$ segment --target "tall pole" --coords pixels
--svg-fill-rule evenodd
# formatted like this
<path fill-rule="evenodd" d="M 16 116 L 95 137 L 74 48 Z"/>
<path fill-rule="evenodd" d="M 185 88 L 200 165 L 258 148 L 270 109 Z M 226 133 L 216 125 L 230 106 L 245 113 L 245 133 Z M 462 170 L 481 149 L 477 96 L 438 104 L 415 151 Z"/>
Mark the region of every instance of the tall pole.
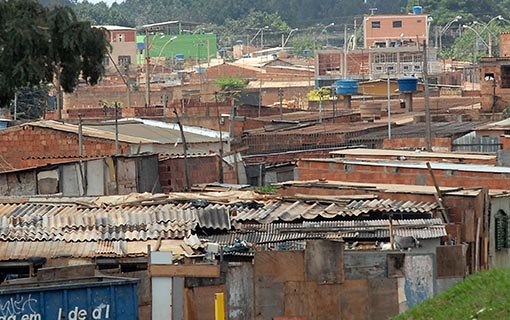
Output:
<path fill-rule="evenodd" d="M 320 88 L 319 91 L 319 123 L 322 123 L 322 103 L 323 93 Z"/>
<path fill-rule="evenodd" d="M 115 101 L 114 103 L 115 111 L 115 154 L 118 155 L 119 153 L 119 139 L 118 120 L 119 102 Z"/>
<path fill-rule="evenodd" d="M 17 92 L 15 92 L 14 99 L 14 119 L 16 122 L 17 118 L 17 96 L 18 98 Z"/>
<path fill-rule="evenodd" d="M 180 121 L 176 108 L 174 106 L 173 113 L 175 114 L 178 126 L 179 126 L 183 147 L 184 157 L 184 164 L 185 184 L 185 191 L 190 191 L 191 186 L 190 185 L 189 173 L 188 168 L 187 147 L 186 139 L 184 134 L 183 127 Z"/>
<path fill-rule="evenodd" d="M 145 91 L 146 96 L 145 98 L 146 102 L 146 107 L 150 107 L 150 58 L 149 37 L 149 32 L 147 27 L 145 30 L 145 48 L 146 46 L 145 52 L 146 58 L 145 56 L 146 62 L 146 73 L 145 78 L 146 76 L 146 88 L 145 86 L 146 92 Z"/>
<path fill-rule="evenodd" d="M 389 70 L 388 69 L 387 72 L 387 103 L 388 123 L 388 139 L 392 140 L 391 139 L 391 95 L 390 74 Z"/>
<path fill-rule="evenodd" d="M 343 68 L 344 70 L 343 74 L 345 80 L 347 77 L 347 50 L 348 52 L 347 43 L 347 25 L 344 25 L 344 64 Z"/>
<path fill-rule="evenodd" d="M 280 88 L 278 90 L 279 101 L 280 107 L 280 119 L 283 120 L 283 90 L 284 89 Z"/>
<path fill-rule="evenodd" d="M 218 101 L 218 92 L 214 93 L 216 109 L 218 126 L 219 134 L 219 140 L 220 144 L 219 149 L 220 164 L 219 169 L 219 182 L 222 183 L 224 182 L 223 161 L 223 144 L 222 133 L 221 120 Z"/>
<path fill-rule="evenodd" d="M 79 121 L 78 132 L 78 136 L 79 154 L 81 156 L 83 156 L 83 127 L 82 116 L 80 112 L 78 115 Z"/>
<path fill-rule="evenodd" d="M 424 92 L 425 115 L 426 121 L 426 145 L 427 151 L 432 151 L 432 138 L 430 106 L 429 92 L 428 77 L 428 67 L 427 48 L 427 44 L 425 40 L 423 42 L 423 70 Z"/>

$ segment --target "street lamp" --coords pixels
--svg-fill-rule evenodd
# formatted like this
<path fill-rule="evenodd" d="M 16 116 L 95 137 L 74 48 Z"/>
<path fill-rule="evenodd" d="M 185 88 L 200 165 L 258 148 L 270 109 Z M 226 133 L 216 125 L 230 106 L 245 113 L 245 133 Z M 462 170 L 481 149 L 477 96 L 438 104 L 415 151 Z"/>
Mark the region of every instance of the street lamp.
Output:
<path fill-rule="evenodd" d="M 330 27 L 334 26 L 336 24 L 333 22 L 329 24 L 323 28 L 319 34 L 319 38 L 322 34 L 323 33 L 327 33 L 327 29 Z M 326 37 L 326 46 L 329 46 L 329 40 L 327 36 Z"/>
<path fill-rule="evenodd" d="M 462 20 L 462 16 L 457 16 L 451 20 L 440 30 L 439 37 L 439 46 L 440 52 L 442 49 L 442 35 L 451 27 L 453 23 L 458 22 L 461 18 Z"/>
<path fill-rule="evenodd" d="M 261 34 L 261 46 L 263 49 L 263 34 L 264 30 L 268 30 L 269 28 L 269 26 L 265 26 L 261 28 L 260 28 L 255 35 L 250 41 L 249 44 L 250 44 L 256 39 L 259 34 Z"/>
<path fill-rule="evenodd" d="M 282 47 L 283 48 L 284 48 L 289 40 L 289 39 L 294 31 L 298 31 L 299 29 L 297 28 L 295 28 L 291 30 L 290 31 L 285 41 L 283 42 Z"/>
<path fill-rule="evenodd" d="M 175 41 L 173 40 L 177 39 L 177 36 L 172 36 L 162 47 L 160 51 L 157 56 L 159 58 L 160 58 L 164 50 L 169 43 Z M 155 62 L 152 72 L 154 72 L 156 67 L 156 63 Z"/>
<path fill-rule="evenodd" d="M 486 47 L 490 52 L 490 47 L 483 39 L 480 33 L 475 29 L 468 25 L 462 25 L 462 28 L 467 29 L 468 29 L 472 30 L 481 41 Z"/>

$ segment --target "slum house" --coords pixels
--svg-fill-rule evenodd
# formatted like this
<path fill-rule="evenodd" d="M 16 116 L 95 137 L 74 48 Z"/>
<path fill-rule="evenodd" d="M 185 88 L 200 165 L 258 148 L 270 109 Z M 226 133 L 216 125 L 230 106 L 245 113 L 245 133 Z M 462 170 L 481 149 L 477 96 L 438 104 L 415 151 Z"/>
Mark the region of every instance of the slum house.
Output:
<path fill-rule="evenodd" d="M 468 245 L 465 258 L 466 272 L 473 273 L 479 270 L 496 267 L 506 267 L 508 264 L 510 251 L 504 246 L 508 243 L 508 238 L 505 233 L 509 208 L 510 194 L 506 191 L 493 190 L 487 193 L 481 188 L 439 187 L 440 192 L 433 186 L 423 186 L 366 182 L 362 183 L 358 182 L 323 180 L 310 180 L 306 181 L 292 181 L 281 183 L 278 193 L 284 196 L 299 194 L 305 197 L 312 195 L 317 196 L 351 196 L 368 194 L 383 198 L 388 198 L 404 202 L 413 201 L 434 202 L 439 197 L 449 220 L 446 224 L 448 242 L 459 244 L 464 243 Z M 499 225 L 500 231 L 496 231 Z"/>
<path fill-rule="evenodd" d="M 440 239 L 447 235 L 443 223 L 432 217 L 438 204 L 422 202 L 397 202 L 375 198 L 369 195 L 364 197 L 308 198 L 272 198 L 251 193 L 231 192 L 210 194 L 131 195 L 126 197 L 74 198 L 30 198 L 3 200 L 0 206 L 0 246 L 4 247 L 0 265 L 0 272 L 7 278 L 31 275 L 42 266 L 61 266 L 93 263 L 103 272 L 116 275 L 118 267 L 126 275 L 142 278 L 142 287 L 147 287 L 147 243 L 156 251 L 171 251 L 176 262 L 187 256 L 209 260 L 217 253 L 218 242 L 202 241 L 198 238 L 217 240 L 224 244 L 222 257 L 233 257 L 221 264 L 221 272 L 213 279 L 176 278 L 175 292 L 181 292 L 185 300 L 173 306 L 191 319 L 213 319 L 213 292 L 225 292 L 230 319 L 270 319 L 275 316 L 309 315 L 310 319 L 346 319 L 355 314 L 361 319 L 376 319 L 381 313 L 392 316 L 438 292 L 440 280 L 434 278 L 434 251 Z M 305 242 L 309 240 L 336 239 L 390 241 L 392 232 L 396 239 L 403 234 L 424 243 L 421 248 L 403 253 L 367 252 L 354 251 L 344 254 L 342 242 Z M 292 299 L 307 296 L 311 289 L 320 297 L 336 297 L 330 315 L 315 306 L 308 311 Z M 152 298 L 147 290 L 141 290 L 139 300 L 141 319 L 149 319 Z M 372 307 L 357 305 L 369 296 L 380 302 Z M 412 288 L 420 280 L 421 288 L 406 289 L 404 296 L 396 294 L 404 288 Z M 405 219 L 386 220 L 390 211 Z M 243 260 L 254 255 L 254 263 Z M 269 248 L 286 252 L 267 252 Z M 246 240 L 252 241 L 250 248 L 246 247 Z M 358 267 L 372 265 L 368 270 Z"/>
<path fill-rule="evenodd" d="M 3 170 L 17 168 L 22 168 L 21 164 L 23 160 L 36 157 L 65 157 L 101 156 L 115 154 L 115 132 L 113 123 L 107 124 L 103 127 L 97 126 L 83 126 L 81 131 L 82 139 L 82 150 L 80 154 L 80 130 L 78 125 L 46 120 L 28 123 L 6 129 L 0 132 L 0 152 L 2 152 L 2 164 Z M 144 122 L 149 120 L 136 121 L 127 123 L 119 122 L 119 154 L 127 155 L 148 152 L 156 152 L 181 154 L 183 151 L 180 132 L 176 125 L 167 125 L 159 122 L 146 124 Z M 185 127 L 185 135 L 189 153 L 200 153 L 219 150 L 219 139 L 215 137 L 216 133 L 210 131 Z M 228 146 L 227 133 L 223 142 L 223 151 L 228 152 Z"/>
<path fill-rule="evenodd" d="M 298 150 L 292 150 L 298 147 L 293 144 L 301 142 L 288 133 L 301 132 L 295 128 L 303 127 L 307 129 L 317 128 L 317 130 L 329 128 L 340 130 L 345 127 L 343 123 L 333 124 L 330 113 L 325 113 L 328 124 L 321 125 L 303 122 L 299 124 L 272 119 L 273 123 L 268 123 L 264 126 L 266 133 L 261 129 L 249 131 L 249 135 L 244 138 L 248 145 L 248 149 L 244 152 L 243 159 L 246 165 L 248 180 L 253 185 L 263 185 L 268 183 L 281 182 L 292 179 L 293 172 L 297 160 L 305 158 L 329 158 L 333 156 L 329 152 L 356 146 L 365 146 L 375 148 L 381 147 L 388 148 L 423 149 L 426 143 L 423 133 L 425 129 L 425 123 L 397 125 L 392 128 L 392 138 L 388 140 L 387 125 L 380 122 L 371 125 L 366 123 L 360 126 L 369 129 L 356 132 L 343 132 L 335 133 L 330 144 L 325 145 L 309 143 L 305 145 L 301 144 Z M 445 123 L 433 123 L 433 150 L 442 151 L 448 151 L 452 149 L 452 142 L 454 138 L 462 135 L 476 127 L 477 123 L 465 122 L 460 123 L 452 122 Z M 261 146 L 256 144 L 261 141 L 269 146 L 263 148 L 275 148 L 279 150 L 260 150 Z M 289 141 L 285 145 L 273 143 L 274 141 Z M 344 133 L 347 140 L 341 143 L 341 138 Z M 274 138 L 269 144 L 266 136 Z M 355 125 L 347 125 L 348 128 L 355 128 Z M 324 133 L 315 133 L 320 136 Z M 323 135 L 333 134 L 327 132 Z"/>
<path fill-rule="evenodd" d="M 406 161 L 422 162 L 426 161 L 433 162 L 440 162 L 472 164 L 496 165 L 496 154 L 475 154 L 448 152 L 449 153 L 434 152 L 430 152 L 419 150 L 402 150 L 380 149 L 350 148 L 330 152 L 331 158 L 354 159 L 381 160 L 391 160 L 395 161 L 399 160 Z"/>
<path fill-rule="evenodd" d="M 510 76 L 510 33 L 506 32 L 501 32 L 499 41 L 500 51 L 498 57 L 485 57 L 481 58 L 479 63 L 480 71 L 480 90 L 482 109 L 484 112 L 491 113 L 502 112 L 508 104 L 509 100 Z"/>
<path fill-rule="evenodd" d="M 430 162 L 431 170 L 427 168 L 427 162 L 398 161 L 384 160 L 379 161 L 339 159 L 300 159 L 297 164 L 295 175 L 296 180 L 324 179 L 329 180 L 360 182 L 385 183 L 389 181 L 400 184 L 419 185 L 434 185 L 431 172 L 433 171 L 438 186 L 453 187 L 478 187 L 482 186 L 492 190 L 508 190 L 510 186 L 507 176 L 510 172 L 508 167 L 475 164 L 466 164 L 439 162 Z"/>
<path fill-rule="evenodd" d="M 59 163 L 0 172 L 0 196 L 62 195 L 67 196 L 97 196 L 121 194 L 128 194 L 134 192 L 161 192 L 160 176 L 158 170 L 158 155 L 152 154 L 142 154 L 127 156 L 107 156 L 90 158 L 82 160 L 75 160 L 59 161 Z"/>
<path fill-rule="evenodd" d="M 183 155 L 143 154 L 125 156 L 67 157 L 36 157 L 23 160 L 23 163 L 44 163 L 37 165 L 23 165 L 24 169 L 16 169 L 0 172 L 0 194 L 4 196 L 37 195 L 59 194 L 68 196 L 127 194 L 133 192 L 179 192 L 184 191 L 197 184 L 213 183 L 219 181 L 234 184 L 244 181 L 246 176 L 242 160 L 239 155 L 232 155 L 224 156 L 222 161 L 218 154 L 191 154 L 185 159 Z M 185 166 L 187 162 L 189 185 L 187 185 Z"/>

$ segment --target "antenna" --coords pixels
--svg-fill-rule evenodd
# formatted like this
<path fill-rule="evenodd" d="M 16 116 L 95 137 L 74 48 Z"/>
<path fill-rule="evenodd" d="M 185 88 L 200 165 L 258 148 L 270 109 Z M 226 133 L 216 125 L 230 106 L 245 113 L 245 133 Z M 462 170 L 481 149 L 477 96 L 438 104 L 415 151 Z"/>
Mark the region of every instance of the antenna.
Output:
<path fill-rule="evenodd" d="M 374 15 L 374 12 L 378 10 L 377 8 L 369 8 L 371 16 L 372 15 Z"/>

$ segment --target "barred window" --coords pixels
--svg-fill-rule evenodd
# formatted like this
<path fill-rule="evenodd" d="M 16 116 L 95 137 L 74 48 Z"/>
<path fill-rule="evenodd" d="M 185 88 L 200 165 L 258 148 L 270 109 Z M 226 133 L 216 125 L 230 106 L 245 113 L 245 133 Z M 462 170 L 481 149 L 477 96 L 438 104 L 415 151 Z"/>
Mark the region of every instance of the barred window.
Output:
<path fill-rule="evenodd" d="M 508 218 L 506 214 L 502 211 L 500 210 L 495 216 L 495 239 L 496 251 L 499 251 L 505 248 L 509 248 L 508 241 Z"/>

